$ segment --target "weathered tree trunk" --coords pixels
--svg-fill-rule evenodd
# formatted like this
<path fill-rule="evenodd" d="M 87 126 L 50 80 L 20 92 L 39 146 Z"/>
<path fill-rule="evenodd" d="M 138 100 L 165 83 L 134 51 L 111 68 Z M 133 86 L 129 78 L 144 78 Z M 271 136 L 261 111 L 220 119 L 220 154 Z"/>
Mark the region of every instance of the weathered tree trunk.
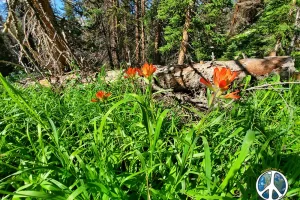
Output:
<path fill-rule="evenodd" d="M 238 80 L 244 77 L 249 74 L 257 79 L 260 79 L 272 73 L 278 73 L 284 79 L 291 77 L 295 71 L 294 62 L 292 58 L 287 56 L 280 56 L 278 57 L 266 57 L 263 59 L 257 59 L 253 58 L 245 59 L 238 60 L 226 61 L 207 62 L 203 64 L 182 65 L 162 66 L 157 66 L 157 70 L 155 73 L 158 79 L 158 85 L 163 88 L 167 89 L 171 88 L 178 91 L 183 90 L 192 90 L 204 87 L 199 81 L 201 77 L 212 80 L 214 68 L 217 67 L 225 66 L 229 68 L 233 71 L 239 72 Z"/>
<path fill-rule="evenodd" d="M 49 1 L 37 0 L 27 0 L 32 7 L 36 12 L 37 13 L 40 20 L 44 25 L 44 27 L 49 36 L 52 41 L 56 44 L 58 51 L 54 51 L 54 55 L 59 61 L 61 65 L 60 68 L 61 69 L 60 73 L 62 73 L 62 69 L 64 66 L 68 66 L 68 64 L 67 57 L 62 53 L 64 52 L 68 52 L 68 49 L 66 41 L 65 42 L 63 38 L 59 32 L 57 32 L 54 26 L 55 24 L 55 18 L 51 7 Z"/>
<path fill-rule="evenodd" d="M 272 73 L 276 73 L 280 75 L 282 79 L 285 79 L 294 76 L 299 76 L 299 72 L 295 72 L 294 60 L 288 56 L 280 56 L 276 57 L 266 57 L 262 59 L 254 58 L 249 58 L 238 60 L 207 62 L 203 62 L 203 64 L 197 63 L 192 64 L 188 65 L 167 65 L 169 66 L 154 65 L 158 68 L 154 74 L 157 78 L 157 86 L 166 89 L 173 89 L 174 91 L 187 90 L 193 90 L 198 89 L 204 87 L 200 82 L 200 78 L 202 77 L 211 81 L 212 81 L 215 66 L 216 67 L 226 67 L 230 69 L 239 73 L 237 79 L 240 80 L 247 75 L 251 75 L 253 78 L 260 79 L 264 78 Z M 104 79 L 110 82 L 111 81 L 117 80 L 121 73 L 124 73 L 118 69 L 113 71 L 109 71 Z"/>
<path fill-rule="evenodd" d="M 280 39 L 278 39 L 275 46 L 273 52 L 272 50 L 269 54 L 270 58 L 272 56 L 277 56 L 277 53 L 280 47 L 281 47 L 281 43 Z"/>
<path fill-rule="evenodd" d="M 178 65 L 182 65 L 184 62 L 185 55 L 187 50 L 188 42 L 188 30 L 190 26 L 191 20 L 191 13 L 195 3 L 195 0 L 191 1 L 187 8 L 185 18 L 185 23 L 183 29 L 182 41 L 181 41 L 179 54 L 178 59 Z"/>
<path fill-rule="evenodd" d="M 129 45 L 128 28 L 129 27 L 128 24 L 128 18 L 127 20 L 128 16 L 126 15 L 130 13 L 130 1 L 128 0 L 124 2 L 125 6 L 125 10 L 126 12 L 123 19 L 125 29 L 124 34 L 125 34 L 124 37 L 124 46 L 125 52 L 123 53 L 124 55 L 125 60 L 127 61 L 129 65 L 131 65 L 130 50 Z"/>
<path fill-rule="evenodd" d="M 300 26 L 300 9 L 296 4 L 296 12 L 295 23 L 294 23 L 296 30 L 299 30 Z M 295 44 L 298 43 L 299 43 L 299 33 L 300 32 L 296 31 L 295 32 L 290 45 L 291 49 L 291 51 L 293 51 L 295 47 Z"/>
<path fill-rule="evenodd" d="M 107 35 L 106 29 L 104 25 L 103 20 L 101 23 L 103 31 L 102 31 L 104 35 L 105 39 L 105 43 L 109 59 L 109 63 L 111 67 L 112 66 L 114 65 L 112 54 L 111 47 L 109 43 L 110 39 L 109 41 L 110 38 L 109 35 Z"/>
<path fill-rule="evenodd" d="M 145 0 L 141 0 L 141 20 L 142 18 L 141 23 L 141 51 L 142 63 L 144 63 L 146 58 L 145 57 L 145 30 L 144 25 L 145 9 Z"/>
<path fill-rule="evenodd" d="M 111 43 L 111 47 L 113 63 L 113 67 L 118 66 L 119 66 L 118 46 L 117 39 L 118 41 L 117 26 L 117 15 L 116 11 L 118 6 L 116 0 L 111 0 L 110 5 L 113 11 L 112 12 L 112 16 L 110 28 L 111 28 L 111 35 L 110 39 Z"/>
<path fill-rule="evenodd" d="M 271 73 L 279 73 L 282 78 L 291 77 L 300 80 L 300 73 L 295 71 L 293 60 L 289 57 L 285 57 L 267 57 L 263 59 L 244 59 L 236 61 L 216 61 L 215 63 L 209 62 L 202 64 L 181 65 L 161 66 L 156 65 L 157 69 L 155 75 L 157 78 L 153 85 L 153 89 L 157 91 L 162 89 L 172 89 L 168 91 L 161 91 L 163 95 L 158 98 L 172 98 L 174 97 L 178 100 L 191 103 L 198 108 L 207 108 L 207 101 L 205 95 L 205 90 L 200 89 L 206 87 L 200 83 L 199 79 L 203 77 L 212 81 L 213 72 L 215 67 L 221 66 L 225 66 L 231 69 L 231 70 L 240 72 L 237 81 L 249 74 L 259 79 L 260 78 L 266 76 Z M 120 70 L 113 70 L 107 72 L 104 80 L 108 82 L 116 81 L 124 72 Z M 61 77 L 60 83 L 61 83 L 71 78 L 75 75 L 67 76 Z M 49 87 L 49 83 L 44 81 L 39 83 Z M 55 80 L 50 84 L 54 84 L 60 80 Z M 96 78 L 92 78 L 93 81 Z M 95 77 L 94 73 L 93 77 Z"/>
<path fill-rule="evenodd" d="M 140 11 L 140 7 L 139 9 L 140 2 L 139 0 L 135 0 L 135 22 L 136 20 L 135 29 L 135 64 L 138 65 L 140 64 L 140 44 L 139 46 L 140 42 L 140 13 L 139 15 Z"/>
<path fill-rule="evenodd" d="M 65 70 L 69 70 L 71 68 L 70 64 L 74 59 L 78 65 L 82 67 L 81 63 L 72 52 L 69 47 L 67 42 L 62 35 L 60 31 L 57 27 L 55 17 L 49 1 L 37 0 L 15 1 L 11 0 L 9 3 L 9 8 L 8 19 L 6 22 L 6 30 L 17 40 L 21 50 L 32 63 L 35 63 L 36 69 L 45 68 L 55 74 L 62 74 Z M 17 17 L 15 10 L 15 6 L 17 2 L 22 5 L 27 12 L 24 15 L 22 20 Z M 18 23 L 23 23 L 23 34 L 18 33 L 19 29 Z"/>
<path fill-rule="evenodd" d="M 154 48 L 154 64 L 159 64 L 160 62 L 160 54 L 159 50 L 161 38 L 161 27 L 160 20 L 157 19 L 155 27 L 155 31 Z"/>

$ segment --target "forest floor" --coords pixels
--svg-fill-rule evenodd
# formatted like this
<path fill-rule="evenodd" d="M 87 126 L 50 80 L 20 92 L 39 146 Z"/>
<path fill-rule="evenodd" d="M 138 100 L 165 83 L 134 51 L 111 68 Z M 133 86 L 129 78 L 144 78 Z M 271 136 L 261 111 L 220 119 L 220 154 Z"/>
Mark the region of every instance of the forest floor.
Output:
<path fill-rule="evenodd" d="M 1 79 L 0 90 L 1 99 L 0 104 L 0 158 L 0 198 L 5 199 L 17 199 L 21 197 L 48 199 L 230 199 L 234 198 L 247 199 L 258 199 L 255 183 L 260 174 L 269 169 L 276 169 L 286 176 L 289 184 L 286 196 L 290 199 L 300 199 L 300 84 L 275 85 L 267 88 L 248 91 L 242 89 L 239 100 L 221 100 L 222 106 L 217 106 L 203 112 L 184 102 L 172 101 L 167 104 L 160 99 L 154 99 L 137 83 L 120 77 L 113 82 L 105 82 L 104 74 L 100 73 L 90 85 L 70 80 L 63 88 L 56 89 L 38 84 L 24 86 Z M 98 90 L 112 93 L 105 101 L 91 102 Z M 279 77 L 275 75 L 255 83 L 254 86 L 279 82 Z"/>

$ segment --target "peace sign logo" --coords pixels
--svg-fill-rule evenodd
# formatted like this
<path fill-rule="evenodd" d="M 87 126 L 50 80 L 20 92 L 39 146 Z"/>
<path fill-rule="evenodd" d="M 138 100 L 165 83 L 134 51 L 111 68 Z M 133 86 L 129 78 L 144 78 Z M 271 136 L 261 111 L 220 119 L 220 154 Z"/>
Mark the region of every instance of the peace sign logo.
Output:
<path fill-rule="evenodd" d="M 277 171 L 272 170 L 264 173 L 259 176 L 256 183 L 256 189 L 260 197 L 261 197 L 266 200 L 278 200 L 283 198 L 286 193 L 288 189 L 288 184 L 287 180 L 284 175 Z"/>

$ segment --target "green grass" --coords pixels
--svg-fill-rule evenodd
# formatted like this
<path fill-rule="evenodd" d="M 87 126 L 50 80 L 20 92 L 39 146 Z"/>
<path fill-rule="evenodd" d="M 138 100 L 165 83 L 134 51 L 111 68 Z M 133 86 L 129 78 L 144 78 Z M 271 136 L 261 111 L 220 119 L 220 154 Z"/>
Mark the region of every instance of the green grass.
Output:
<path fill-rule="evenodd" d="M 121 79 L 108 85 L 99 79 L 95 84 L 85 85 L 70 85 L 60 92 L 54 92 L 50 89 L 39 86 L 24 88 L 14 85 L 14 89 L 2 79 L 0 86 L 0 198 L 5 199 L 111 199 L 230 199 L 234 198 L 245 199 L 258 199 L 255 187 L 256 180 L 263 170 L 273 168 L 277 169 L 287 176 L 289 183 L 288 199 L 300 199 L 300 85 L 276 86 L 274 90 L 257 90 L 242 93 L 242 99 L 232 103 L 227 108 L 216 108 L 208 113 L 199 112 L 187 105 L 183 109 L 179 104 L 165 105 L 161 102 L 150 103 L 139 88 L 135 88 L 126 80 Z M 90 101 L 98 90 L 110 91 L 112 95 L 106 103 L 91 103 Z M 275 80 L 269 79 L 256 84 L 270 83 Z"/>

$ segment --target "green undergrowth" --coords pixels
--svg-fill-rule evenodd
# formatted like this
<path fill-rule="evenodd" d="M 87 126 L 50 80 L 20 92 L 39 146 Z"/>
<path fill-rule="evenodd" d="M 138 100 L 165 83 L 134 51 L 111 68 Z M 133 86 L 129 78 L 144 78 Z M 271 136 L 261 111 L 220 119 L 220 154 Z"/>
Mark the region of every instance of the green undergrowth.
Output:
<path fill-rule="evenodd" d="M 178 104 L 166 105 L 159 101 L 149 104 L 139 88 L 134 88 L 131 82 L 121 79 L 113 83 L 107 84 L 98 79 L 97 83 L 86 85 L 79 84 L 66 86 L 63 90 L 54 92 L 48 88 L 37 85 L 25 88 L 8 82 L 1 78 L 0 91 L 0 198 L 5 199 L 143 199 L 258 199 L 255 188 L 256 180 L 261 173 L 270 168 L 279 170 L 287 177 L 289 184 L 288 199 L 299 199 L 300 190 L 300 86 L 295 84 L 285 85 L 274 85 L 272 89 L 243 91 L 241 100 L 230 102 L 227 107 L 214 108 L 209 112 L 201 112 L 189 105 L 182 106 Z M 113 93 L 106 103 L 90 103 L 98 89 Z M 270 79 L 261 81 L 255 85 L 277 82 Z"/>

